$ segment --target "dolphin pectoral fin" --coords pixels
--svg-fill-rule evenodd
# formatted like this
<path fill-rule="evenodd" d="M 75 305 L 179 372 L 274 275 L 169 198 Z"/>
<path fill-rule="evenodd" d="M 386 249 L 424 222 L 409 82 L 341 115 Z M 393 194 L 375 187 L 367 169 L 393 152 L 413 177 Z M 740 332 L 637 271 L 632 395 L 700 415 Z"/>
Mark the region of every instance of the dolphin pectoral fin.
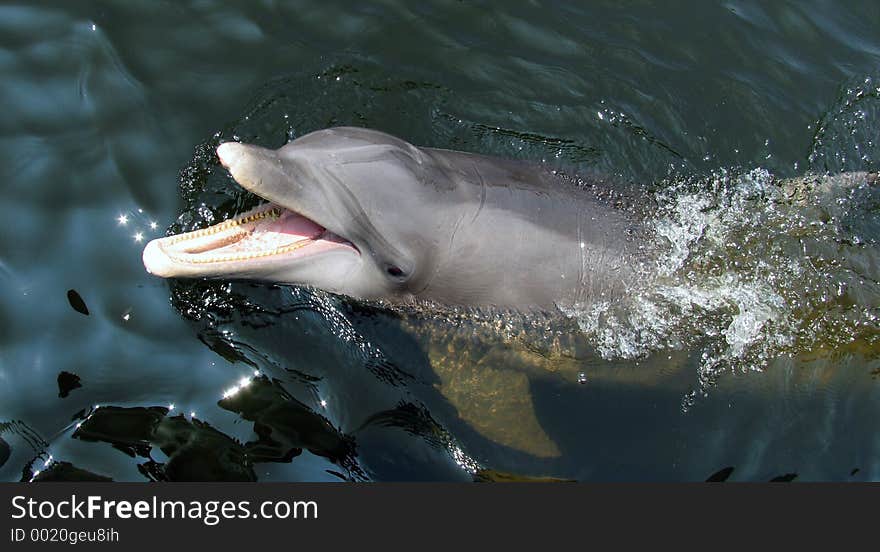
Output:
<path fill-rule="evenodd" d="M 451 355 L 446 351 L 431 347 L 431 364 L 441 383 L 434 385 L 456 410 L 460 418 L 482 436 L 498 444 L 541 458 L 554 458 L 562 455 L 557 444 L 545 433 L 537 419 L 526 374 L 518 371 L 501 369 L 489 366 L 487 362 L 471 362 L 468 354 L 461 355 L 462 351 Z"/>

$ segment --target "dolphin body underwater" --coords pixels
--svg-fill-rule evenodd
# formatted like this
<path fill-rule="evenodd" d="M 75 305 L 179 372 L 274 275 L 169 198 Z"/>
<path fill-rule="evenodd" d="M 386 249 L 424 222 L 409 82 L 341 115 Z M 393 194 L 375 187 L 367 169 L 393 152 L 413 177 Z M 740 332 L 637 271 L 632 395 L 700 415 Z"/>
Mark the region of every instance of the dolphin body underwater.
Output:
<path fill-rule="evenodd" d="M 219 159 L 239 185 L 270 202 L 234 218 L 205 229 L 150 241 L 142 256 L 148 272 L 163 277 L 216 277 L 307 285 L 360 299 L 404 303 L 423 301 L 444 305 L 552 310 L 558 305 L 582 304 L 600 296 L 609 299 L 622 293 L 635 276 L 633 248 L 627 237 L 635 231 L 637 223 L 596 197 L 545 168 L 521 162 L 438 149 L 419 148 L 387 134 L 369 129 L 341 127 L 313 132 L 274 150 L 227 141 L 216 148 Z"/>

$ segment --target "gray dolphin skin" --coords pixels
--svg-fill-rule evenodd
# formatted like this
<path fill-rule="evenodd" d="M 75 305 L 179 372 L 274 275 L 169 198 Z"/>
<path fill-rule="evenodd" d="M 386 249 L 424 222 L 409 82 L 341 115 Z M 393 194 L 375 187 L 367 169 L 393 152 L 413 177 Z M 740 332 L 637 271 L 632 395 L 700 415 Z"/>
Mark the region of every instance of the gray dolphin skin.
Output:
<path fill-rule="evenodd" d="M 150 241 L 143 253 L 144 266 L 151 274 L 167 277 L 242 279 L 311 286 L 364 300 L 381 300 L 397 303 L 427 302 L 458 306 L 488 306 L 552 310 L 560 306 L 611 298 L 624 293 L 635 274 L 630 235 L 638 223 L 586 190 L 539 165 L 472 154 L 419 147 L 379 131 L 346 127 L 318 131 L 301 137 L 276 150 L 232 142 L 217 147 L 218 158 L 238 184 L 269 202 L 212 227 Z"/>

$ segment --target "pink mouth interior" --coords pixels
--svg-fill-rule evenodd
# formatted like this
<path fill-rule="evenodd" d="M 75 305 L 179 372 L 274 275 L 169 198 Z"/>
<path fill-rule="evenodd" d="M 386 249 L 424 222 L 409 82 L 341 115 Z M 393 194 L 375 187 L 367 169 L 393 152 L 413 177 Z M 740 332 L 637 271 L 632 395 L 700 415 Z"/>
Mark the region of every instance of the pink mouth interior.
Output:
<path fill-rule="evenodd" d="M 252 230 L 243 238 L 226 246 L 213 249 L 212 252 L 218 254 L 231 253 L 229 254 L 255 252 L 287 246 L 305 240 L 317 241 L 325 232 L 324 228 L 307 218 L 291 211 L 285 210 L 278 219 L 256 222 Z"/>
<path fill-rule="evenodd" d="M 326 230 L 323 227 L 299 214 L 289 211 L 285 211 L 283 215 L 277 220 L 269 224 L 266 231 L 305 237 L 312 239 L 316 238 Z"/>
<path fill-rule="evenodd" d="M 233 220 L 232 227 L 228 221 L 203 230 L 175 237 L 164 248 L 167 254 L 180 261 L 202 263 L 241 261 L 270 258 L 274 256 L 303 256 L 334 248 L 347 247 L 356 250 L 353 245 L 303 215 L 276 205 L 267 204 Z"/>

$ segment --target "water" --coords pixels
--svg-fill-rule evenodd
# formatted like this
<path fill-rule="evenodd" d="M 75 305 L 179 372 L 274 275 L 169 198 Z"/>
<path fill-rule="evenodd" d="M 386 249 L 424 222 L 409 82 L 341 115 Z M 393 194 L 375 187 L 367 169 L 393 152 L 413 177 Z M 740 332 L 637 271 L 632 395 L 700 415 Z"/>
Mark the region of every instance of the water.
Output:
<path fill-rule="evenodd" d="M 2 227 L 0 250 L 0 472 L 4 480 L 41 478 L 329 480 L 470 480 L 488 470 L 580 480 L 703 480 L 730 466 L 730 480 L 765 480 L 791 473 L 799 480 L 880 480 L 877 248 L 879 194 L 870 185 L 831 190 L 809 188 L 792 201 L 779 195 L 778 181 L 811 173 L 878 170 L 880 106 L 880 7 L 859 2 L 739 2 L 576 7 L 558 3 L 500 4 L 378 2 L 363 6 L 326 2 L 181 3 L 35 2 L 0 6 Z M 309 290 L 220 282 L 164 282 L 147 275 L 139 259 L 144 242 L 173 229 L 200 226 L 254 204 L 221 171 L 210 151 L 221 140 L 240 139 L 274 147 L 314 129 L 339 124 L 372 126 L 419 144 L 525 159 L 609 175 L 623 194 L 642 198 L 660 254 L 654 282 L 623 304 L 576 309 L 569 324 L 456 312 L 433 318 L 378 309 Z M 90 313 L 72 307 L 72 288 Z"/>

